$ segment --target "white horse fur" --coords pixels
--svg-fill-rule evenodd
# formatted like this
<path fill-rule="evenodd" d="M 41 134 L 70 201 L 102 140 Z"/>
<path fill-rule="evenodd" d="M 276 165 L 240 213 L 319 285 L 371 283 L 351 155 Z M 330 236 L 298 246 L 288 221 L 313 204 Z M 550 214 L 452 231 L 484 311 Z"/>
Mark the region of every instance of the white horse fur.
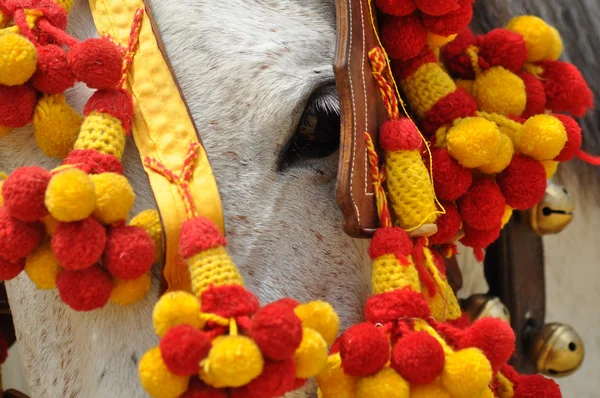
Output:
<path fill-rule="evenodd" d="M 249 287 L 265 304 L 287 295 L 303 302 L 320 298 L 331 302 L 340 315 L 342 330 L 361 320 L 363 305 L 370 292 L 370 262 L 366 252 L 368 241 L 351 239 L 342 232 L 342 216 L 335 202 L 337 155 L 301 163 L 282 171 L 277 171 L 277 161 L 284 145 L 290 138 L 311 93 L 318 87 L 334 84 L 332 66 L 335 44 L 335 9 L 333 0 L 153 0 L 152 7 L 171 62 L 201 135 L 216 175 L 222 197 L 230 253 L 241 270 Z M 137 367 L 140 356 L 159 341 L 152 330 L 151 312 L 158 295 L 158 272 L 157 266 L 152 290 L 142 302 L 128 307 L 109 306 L 86 314 L 70 310 L 59 298 L 56 291 L 39 291 L 24 274 L 6 284 L 15 323 L 23 366 L 32 397 L 116 397 L 133 398 L 146 396 L 138 382 Z M 20 166 L 36 164 L 49 169 L 58 163 L 47 158 L 36 148 L 31 128 L 24 128 L 0 139 L 0 170 L 10 172 Z M 557 245 L 548 245 L 548 268 L 575 255 L 585 258 L 599 258 L 598 245 L 585 245 L 580 233 L 590 226 L 583 218 L 559 238 L 564 244 L 562 251 Z M 133 141 L 129 139 L 124 160 L 126 172 L 138 195 L 133 213 L 156 206 Z M 86 0 L 77 0 L 70 17 L 69 32 L 79 39 L 97 36 Z M 465 276 L 468 293 L 486 290 L 480 271 L 466 270 Z M 69 102 L 80 110 L 91 92 L 80 85 L 68 92 Z M 290 397 L 314 397 L 315 385 L 309 384 L 302 392 L 292 393 Z M 600 207 L 587 205 L 587 219 L 599 218 Z M 323 106 L 337 107 L 337 98 L 333 95 L 322 98 Z"/>

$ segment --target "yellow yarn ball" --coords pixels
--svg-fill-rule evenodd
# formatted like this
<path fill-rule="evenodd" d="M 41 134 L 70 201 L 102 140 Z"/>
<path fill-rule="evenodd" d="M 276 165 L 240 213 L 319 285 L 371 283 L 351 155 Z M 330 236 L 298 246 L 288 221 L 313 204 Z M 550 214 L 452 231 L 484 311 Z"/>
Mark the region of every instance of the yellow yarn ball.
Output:
<path fill-rule="evenodd" d="M 344 373 L 341 363 L 340 354 L 337 353 L 330 356 L 324 369 L 315 377 L 320 390 L 324 397 L 329 398 L 355 398 L 356 379 L 355 378 Z"/>
<path fill-rule="evenodd" d="M 326 342 L 328 346 L 331 346 L 335 340 L 339 331 L 339 319 L 337 314 L 333 308 L 329 303 L 319 300 L 312 302 L 301 304 L 295 308 L 296 315 L 301 319 L 303 327 L 308 327 L 317 331 L 323 338 Z"/>
<path fill-rule="evenodd" d="M 164 294 L 157 302 L 153 310 L 153 324 L 155 332 L 158 336 L 162 337 L 171 327 L 182 324 L 188 324 L 201 329 L 204 325 L 199 316 L 201 309 L 199 300 L 193 295 L 184 291 L 175 291 Z"/>
<path fill-rule="evenodd" d="M 410 387 L 408 382 L 399 375 L 396 371 L 391 368 L 384 368 L 374 375 L 368 377 L 362 378 L 357 381 L 356 398 L 379 398 L 383 397 L 390 398 L 409 398 L 410 394 Z"/>
<path fill-rule="evenodd" d="M 549 160 L 545 160 L 547 161 L 540 161 L 545 170 L 547 179 L 548 179 L 552 178 L 555 174 L 557 170 L 559 163 L 560 162 Z"/>
<path fill-rule="evenodd" d="M 45 227 L 46 233 L 51 237 L 53 236 L 59 224 L 59 221 L 55 219 L 52 215 L 46 215 L 48 216 L 44 217 L 42 221 Z"/>
<path fill-rule="evenodd" d="M 564 147 L 567 141 L 567 134 L 563 124 L 555 117 L 548 115 L 535 115 L 527 120 L 515 137 L 515 147 L 516 151 L 537 160 L 552 160 L 559 154 Z"/>
<path fill-rule="evenodd" d="M 159 212 L 153 209 L 149 209 L 141 212 L 130 221 L 130 225 L 142 228 L 149 234 L 153 241 L 155 249 L 155 262 L 157 263 L 161 262 L 164 255 L 163 234 L 161 221 Z"/>
<path fill-rule="evenodd" d="M 410 398 L 452 398 L 450 394 L 445 390 L 441 384 L 436 381 L 426 385 L 412 385 L 410 389 Z"/>
<path fill-rule="evenodd" d="M 442 383 L 445 389 L 450 393 L 453 398 L 472 398 L 482 393 L 484 389 L 488 386 L 492 378 L 492 371 L 490 363 L 482 352 L 475 348 L 467 348 L 446 357 L 445 364 L 442 373 Z"/>
<path fill-rule="evenodd" d="M 307 378 L 315 376 L 323 369 L 327 362 L 328 355 L 327 344 L 319 332 L 311 328 L 303 327 L 303 335 L 301 343 L 294 355 L 296 366 L 296 376 L 299 378 Z"/>
<path fill-rule="evenodd" d="M 510 220 L 512 216 L 513 212 L 513 208 L 507 205 L 505 205 L 505 208 L 504 213 L 502 219 L 502 227 L 504 227 Z"/>
<path fill-rule="evenodd" d="M 56 257 L 53 252 L 49 242 L 46 242 L 27 257 L 25 265 L 25 271 L 33 283 L 40 289 L 52 289 L 56 287 L 56 278 L 62 269 Z"/>
<path fill-rule="evenodd" d="M 453 34 L 448 36 L 443 36 L 428 32 L 427 37 L 427 44 L 432 48 L 439 48 L 447 44 L 452 41 L 456 38 L 457 34 Z"/>
<path fill-rule="evenodd" d="M 472 398 L 495 398 L 494 392 L 489 388 L 486 388 L 483 392 L 478 395 L 477 395 Z"/>
<path fill-rule="evenodd" d="M 93 214 L 96 219 L 102 223 L 109 225 L 122 220 L 126 220 L 134 204 L 135 198 L 134 192 L 126 177 L 116 173 L 107 172 L 90 176 L 95 187 L 97 199 L 96 203 L 96 207 Z"/>
<path fill-rule="evenodd" d="M 120 305 L 128 305 L 143 299 L 151 287 L 151 278 L 149 274 L 145 274 L 133 280 L 125 280 L 113 279 L 112 288 L 110 299 L 113 303 Z"/>
<path fill-rule="evenodd" d="M 9 22 L 9 18 L 1 11 L 0 12 L 0 28 L 3 28 L 7 26 Z"/>
<path fill-rule="evenodd" d="M 12 131 L 12 127 L 0 126 L 0 137 L 2 137 L 7 135 Z"/>
<path fill-rule="evenodd" d="M 34 45 L 27 39 L 23 36 L 12 32 L 7 32 L 0 35 L 0 54 L 3 54 L 0 58 L 0 84 L 10 86 L 21 85 L 31 78 L 35 71 L 37 66 L 37 51 Z"/>
<path fill-rule="evenodd" d="M 487 70 L 476 78 L 473 90 L 473 94 L 481 111 L 501 114 L 507 116 L 513 115 L 518 117 L 522 114 L 526 107 L 527 99 L 524 82 L 521 78 L 512 72 L 500 66 L 496 66 Z"/>
<path fill-rule="evenodd" d="M 253 340 L 246 336 L 238 335 L 229 335 L 215 340 L 207 358 L 202 364 L 202 379 L 210 385 L 217 388 L 230 387 L 239 387 L 245 385 L 260 375 L 263 369 L 264 361 L 260 350 Z"/>
<path fill-rule="evenodd" d="M 553 43 L 547 55 L 547 60 L 557 60 L 561 55 L 563 51 L 563 44 L 562 39 L 558 30 L 553 27 L 550 27 L 552 38 Z"/>
<path fill-rule="evenodd" d="M 446 138 L 446 146 L 451 156 L 464 166 L 470 168 L 476 168 L 491 162 L 498 152 L 501 137 L 501 133 L 496 124 L 482 118 L 476 117 L 470 117 L 461 120 L 448 131 Z"/>
<path fill-rule="evenodd" d="M 519 16 L 512 19 L 508 24 L 507 29 L 520 34 L 524 37 L 527 49 L 527 60 L 530 62 L 536 62 L 549 59 L 557 59 L 562 51 L 563 47 L 562 41 L 557 31 L 540 18 L 535 16 Z"/>
<path fill-rule="evenodd" d="M 454 82 L 458 88 L 461 88 L 468 92 L 472 94 L 474 90 L 475 82 L 474 80 L 468 80 L 458 79 Z"/>
<path fill-rule="evenodd" d="M 2 186 L 4 182 L 4 180 L 0 180 L 0 207 L 2 207 L 4 203 L 4 200 L 2 194 Z"/>
<path fill-rule="evenodd" d="M 494 174 L 502 172 L 510 163 L 514 154 L 514 149 L 513 144 L 510 138 L 506 134 L 501 134 L 500 138 L 500 142 L 498 148 L 498 152 L 491 162 L 478 168 L 479 170 L 487 174 Z"/>
<path fill-rule="evenodd" d="M 36 105 L 33 120 L 35 140 L 38 146 L 47 156 L 54 157 L 65 157 L 72 148 L 80 129 L 82 118 L 67 102 L 63 94 L 56 95 L 46 95 L 41 98 Z"/>
<path fill-rule="evenodd" d="M 154 347 L 145 353 L 140 360 L 138 371 L 141 384 L 148 394 L 154 398 L 177 398 L 188 390 L 189 376 L 178 376 L 170 373 L 162 359 L 161 352 L 159 347 Z"/>
<path fill-rule="evenodd" d="M 73 0 L 54 0 L 55 2 L 64 8 L 67 12 L 68 13 L 70 12 L 73 5 Z"/>
<path fill-rule="evenodd" d="M 96 206 L 96 195 L 94 185 L 88 174 L 76 168 L 70 168 L 56 174 L 51 178 L 46 191 L 45 200 L 46 207 L 52 216 L 59 221 L 66 222 L 70 222 L 82 220 L 90 216 Z"/>

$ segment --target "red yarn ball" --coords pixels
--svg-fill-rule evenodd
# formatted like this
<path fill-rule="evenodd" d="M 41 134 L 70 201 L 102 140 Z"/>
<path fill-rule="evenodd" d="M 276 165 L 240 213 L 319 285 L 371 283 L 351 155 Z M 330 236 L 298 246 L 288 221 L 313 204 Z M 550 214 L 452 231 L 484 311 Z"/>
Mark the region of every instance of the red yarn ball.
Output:
<path fill-rule="evenodd" d="M 475 116 L 475 113 L 478 109 L 477 104 L 473 96 L 462 88 L 458 88 L 454 91 L 441 99 L 426 113 L 421 121 L 422 131 L 429 136 L 434 135 L 439 128 L 453 121 L 458 118 L 462 118 L 471 116 Z"/>
<path fill-rule="evenodd" d="M 451 157 L 447 149 L 443 148 L 438 148 L 431 151 L 433 165 L 432 163 L 434 186 L 435 192 L 438 198 L 448 201 L 453 201 L 466 194 L 473 183 L 472 171 L 459 164 L 456 160 Z M 426 165 L 429 159 L 425 157 Z"/>
<path fill-rule="evenodd" d="M 217 389 L 206 384 L 203 381 L 196 377 L 190 379 L 188 390 L 182 395 L 178 398 L 229 398 L 229 396 L 226 389 Z"/>
<path fill-rule="evenodd" d="M 381 26 L 381 31 L 382 43 L 388 54 L 392 59 L 405 60 L 412 58 L 418 55 L 425 46 L 427 41 L 427 33 L 421 22 L 417 16 L 414 14 L 409 16 L 399 17 L 388 17 L 383 19 Z"/>
<path fill-rule="evenodd" d="M 463 348 L 474 347 L 480 349 L 488 359 L 494 371 L 499 370 L 502 365 L 506 364 L 511 357 L 515 349 L 515 336 L 514 332 L 508 323 L 496 318 L 487 317 L 478 320 L 465 330 L 458 348 Z"/>
<path fill-rule="evenodd" d="M 530 208 L 542 200 L 545 194 L 547 180 L 545 170 L 540 162 L 523 155 L 515 155 L 506 169 L 497 176 L 497 180 L 508 205 L 514 209 L 523 210 Z"/>
<path fill-rule="evenodd" d="M 24 127 L 32 121 L 34 109 L 37 102 L 37 95 L 35 90 L 28 85 L 8 86 L 0 85 L 0 126 L 15 128 Z"/>
<path fill-rule="evenodd" d="M 546 107 L 546 96 L 542 82 L 537 77 L 530 73 L 522 71 L 519 75 L 525 85 L 526 95 L 527 101 L 525 110 L 521 116 L 526 119 L 538 114 L 542 114 L 545 113 Z"/>
<path fill-rule="evenodd" d="M 125 131 L 129 132 L 132 126 L 133 114 L 134 113 L 132 96 L 127 90 L 120 88 L 114 88 L 116 89 L 98 90 L 90 97 L 84 108 L 84 115 L 87 116 L 93 111 L 108 114 L 120 120 Z"/>
<path fill-rule="evenodd" d="M 420 53 L 416 56 L 407 60 L 399 61 L 392 61 L 392 71 L 395 79 L 400 80 L 404 80 L 413 75 L 418 69 L 424 65 L 431 63 L 436 63 L 437 59 L 435 55 L 431 49 L 425 46 Z"/>
<path fill-rule="evenodd" d="M 399 227 L 383 227 L 376 230 L 371 241 L 369 248 L 369 256 L 373 259 L 386 254 L 399 254 L 403 256 L 407 256 L 410 255 L 413 249 L 413 243 L 411 239 L 403 229 Z"/>
<path fill-rule="evenodd" d="M 564 147 L 559 154 L 553 160 L 563 162 L 573 159 L 576 155 L 582 144 L 582 137 L 581 128 L 576 120 L 566 115 L 557 114 L 553 114 L 554 117 L 560 120 L 565 128 L 567 135 L 567 141 Z"/>
<path fill-rule="evenodd" d="M 101 153 L 93 149 L 86 149 L 82 150 L 72 150 L 63 162 L 64 165 L 74 165 L 86 172 L 88 174 L 98 174 L 108 172 L 118 173 L 122 175 L 124 171 L 122 164 L 114 155 Z"/>
<path fill-rule="evenodd" d="M 256 296 L 241 286 L 234 284 L 235 285 L 213 286 L 203 292 L 201 296 L 201 308 L 203 313 L 212 313 L 227 318 L 242 316 L 248 316 L 253 314 L 259 309 L 259 303 Z"/>
<path fill-rule="evenodd" d="M 67 89 L 73 86 L 75 82 L 75 78 L 73 74 L 67 58 L 67 52 L 57 45 L 38 46 L 38 55 L 37 68 L 31 79 L 32 86 L 40 92 L 52 95 L 63 93 Z"/>
<path fill-rule="evenodd" d="M 116 88 L 121 78 L 122 73 L 123 57 L 121 52 L 115 44 L 106 39 L 102 39 L 90 38 L 72 47 L 68 55 L 68 61 L 76 78 L 85 83 L 88 87 L 98 89 L 105 89 Z"/>
<path fill-rule="evenodd" d="M 430 315 L 430 309 L 424 295 L 409 288 L 403 288 L 375 295 L 368 299 L 365 306 L 365 317 L 368 322 L 374 324 L 385 324 L 396 321 L 401 318 L 428 318 Z"/>
<path fill-rule="evenodd" d="M 20 272 L 24 270 L 25 263 L 25 259 L 23 258 L 14 261 L 5 259 L 0 256 L 0 281 L 5 281 L 10 280 L 14 278 L 20 274 Z"/>
<path fill-rule="evenodd" d="M 49 213 L 45 205 L 45 192 L 51 176 L 48 171 L 36 166 L 18 168 L 5 180 L 2 186 L 2 195 L 4 199 L 4 204 L 9 210 L 12 217 L 24 222 L 28 222 L 39 221 Z"/>
<path fill-rule="evenodd" d="M 112 286 L 110 277 L 98 265 L 80 270 L 62 270 L 57 277 L 57 287 L 60 297 L 68 306 L 77 311 L 89 311 L 103 307 L 108 301 L 110 297 Z"/>
<path fill-rule="evenodd" d="M 0 207 L 0 256 L 7 260 L 14 262 L 27 256 L 32 252 L 41 244 L 45 234 L 45 230 L 43 224 L 39 223 L 32 223 L 26 224 L 10 216 L 8 208 L 4 207 Z"/>
<path fill-rule="evenodd" d="M 541 79 L 547 98 L 547 108 L 557 113 L 568 112 L 577 117 L 582 117 L 588 109 L 593 106 L 593 94 L 585 79 L 577 67 L 569 63 L 560 61 L 542 61 L 538 64 L 543 68 Z"/>
<path fill-rule="evenodd" d="M 484 35 L 479 46 L 479 65 L 484 69 L 488 69 L 494 66 L 501 66 L 510 71 L 517 73 L 521 70 L 527 59 L 527 50 L 524 38 L 521 34 L 510 31 L 502 28 L 498 28 L 491 31 Z"/>
<path fill-rule="evenodd" d="M 307 379 L 300 378 L 296 378 L 293 390 L 291 391 L 294 391 L 299 389 L 305 386 L 307 382 Z"/>
<path fill-rule="evenodd" d="M 483 261 L 483 254 L 481 250 L 487 247 L 495 241 L 499 237 L 501 229 L 501 225 L 500 222 L 497 226 L 485 231 L 478 230 L 472 227 L 467 224 L 463 224 L 463 231 L 465 235 L 460 241 L 463 245 L 475 249 L 475 253 L 476 257 L 479 261 Z"/>
<path fill-rule="evenodd" d="M 291 309 L 295 309 L 296 307 L 300 305 L 300 303 L 296 300 L 292 298 L 286 297 L 284 297 L 274 302 L 273 304 L 279 304 L 287 306 L 291 308 Z"/>
<path fill-rule="evenodd" d="M 107 239 L 104 227 L 97 221 L 90 217 L 81 221 L 59 224 L 51 240 L 52 249 L 58 261 L 63 268 L 70 270 L 78 270 L 88 268 L 99 261 L 105 248 Z"/>
<path fill-rule="evenodd" d="M 466 52 L 468 48 L 476 43 L 475 37 L 469 28 L 465 28 L 458 33 L 455 39 L 443 46 L 441 50 L 441 57 L 445 65 L 451 73 L 461 78 L 471 80 L 475 78 L 475 74 L 472 65 L 471 59 Z"/>
<path fill-rule="evenodd" d="M 418 385 L 430 383 L 440 375 L 445 362 L 444 350 L 438 341 L 432 336 L 426 332 L 415 332 L 407 335 L 399 340 L 395 345 L 392 352 L 391 361 L 391 367 L 410 383 Z"/>
<path fill-rule="evenodd" d="M 103 264 L 112 275 L 117 278 L 126 280 L 135 279 L 148 272 L 151 268 L 154 261 L 155 248 L 151 237 L 145 230 L 139 227 L 131 226 L 121 226 L 112 229 L 109 233 L 107 239 L 106 248 L 103 257 Z"/>
<path fill-rule="evenodd" d="M 441 202 L 446 212 L 446 213 L 439 216 L 436 222 L 438 229 L 437 233 L 429 237 L 430 244 L 437 245 L 450 242 L 458 233 L 461 227 L 462 223 L 461 217 L 455 204 L 451 202 Z"/>
<path fill-rule="evenodd" d="M 351 376 L 362 377 L 368 376 L 376 373 L 383 368 L 388 361 L 390 356 L 390 345 L 387 337 L 383 331 L 370 323 L 360 323 L 349 328 L 346 332 L 342 334 L 340 341 L 340 354 L 343 368 L 345 373 Z"/>
<path fill-rule="evenodd" d="M 187 221 L 183 223 L 181 230 L 179 245 L 179 251 L 182 258 L 187 259 L 203 251 L 220 246 L 226 246 L 227 242 L 213 222 L 205 217 L 199 217 Z"/>
<path fill-rule="evenodd" d="M 243 387 L 232 389 L 230 393 L 231 398 L 274 398 L 281 397 L 287 393 L 295 389 L 296 376 L 295 375 L 296 367 L 292 357 L 282 361 L 272 361 L 266 360 L 264 366 L 262 373 Z"/>
<path fill-rule="evenodd" d="M 413 0 L 375 0 L 377 7 L 383 12 L 390 15 L 397 16 L 404 16 L 412 14 L 416 10 L 416 6 Z"/>
<path fill-rule="evenodd" d="M 200 361 L 207 357 L 212 345 L 211 340 L 208 334 L 190 325 L 181 324 L 170 328 L 162 338 L 159 345 L 163 361 L 171 373 L 181 376 L 189 376 L 199 373 Z"/>
<path fill-rule="evenodd" d="M 551 379 L 550 379 L 537 374 L 533 375 L 521 375 L 519 378 L 519 382 L 514 392 L 513 398 L 562 398 L 560 387 L 556 382 Z"/>
<path fill-rule="evenodd" d="M 380 129 L 379 136 L 379 143 L 384 151 L 391 152 L 404 150 L 406 151 L 417 150 L 421 147 L 422 139 L 414 123 L 409 118 L 402 118 L 397 120 L 389 120 L 383 123 Z"/>
<path fill-rule="evenodd" d="M 442 16 L 432 16 L 425 14 L 421 14 L 421 20 L 426 29 L 431 32 L 443 36 L 448 36 L 457 33 L 466 28 L 471 21 L 473 15 L 472 0 L 458 0 L 458 7 L 452 11 Z"/>
<path fill-rule="evenodd" d="M 457 202 L 460 214 L 464 222 L 477 229 L 482 230 L 488 230 L 500 224 L 505 210 L 506 201 L 499 186 L 494 181 L 483 179 L 475 182 L 467 192 Z"/>
<path fill-rule="evenodd" d="M 293 309 L 286 305 L 273 303 L 266 306 L 258 310 L 254 316 L 252 324 L 251 337 L 259 347 L 263 355 L 268 358 L 274 360 L 283 360 L 292 357 L 302 341 L 302 322 L 295 313 Z"/>
<path fill-rule="evenodd" d="M 416 5 L 420 11 L 431 16 L 439 16 L 444 15 L 458 8 L 458 0 L 414 0 Z"/>

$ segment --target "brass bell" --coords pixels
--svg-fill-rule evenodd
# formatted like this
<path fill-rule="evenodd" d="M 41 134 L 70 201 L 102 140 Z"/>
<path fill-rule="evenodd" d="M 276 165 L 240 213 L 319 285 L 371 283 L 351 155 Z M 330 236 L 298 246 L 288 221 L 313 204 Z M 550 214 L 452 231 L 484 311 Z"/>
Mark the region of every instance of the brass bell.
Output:
<path fill-rule="evenodd" d="M 491 317 L 500 319 L 510 323 L 510 314 L 506 306 L 502 303 L 498 297 L 481 294 L 475 294 L 466 299 L 463 303 L 463 307 L 472 322 L 473 321 L 486 317 Z"/>
<path fill-rule="evenodd" d="M 545 325 L 532 339 L 529 349 L 529 358 L 535 364 L 537 372 L 554 377 L 566 376 L 576 371 L 580 366 L 584 358 L 584 345 L 582 339 L 573 328 L 567 325 L 558 323 L 551 323 Z"/>
<path fill-rule="evenodd" d="M 551 234 L 555 234 L 563 230 L 572 220 L 575 207 L 573 199 L 564 187 L 552 180 L 548 180 L 545 196 L 538 204 L 528 211 L 528 219 L 533 230 L 540 235 Z"/>

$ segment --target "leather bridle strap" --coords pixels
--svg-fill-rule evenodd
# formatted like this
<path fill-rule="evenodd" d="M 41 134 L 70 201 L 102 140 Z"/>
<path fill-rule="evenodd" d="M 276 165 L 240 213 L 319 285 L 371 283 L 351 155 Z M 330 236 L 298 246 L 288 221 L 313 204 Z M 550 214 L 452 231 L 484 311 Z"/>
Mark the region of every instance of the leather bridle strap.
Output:
<path fill-rule="evenodd" d="M 190 276 L 186 265 L 181 259 L 178 252 L 179 235 L 182 223 L 189 218 L 190 210 L 186 208 L 182 195 L 190 195 L 197 214 L 209 217 L 224 233 L 224 225 L 221 203 L 216 181 L 205 151 L 201 144 L 197 130 L 169 63 L 148 3 L 142 0 L 89 0 L 96 28 L 101 36 L 108 35 L 116 42 L 126 47 L 130 37 L 131 25 L 136 10 L 142 8 L 146 10 L 139 34 L 139 44 L 125 86 L 133 95 L 135 110 L 133 128 L 133 136 L 150 183 L 162 220 L 166 246 L 166 256 L 163 274 L 169 290 L 191 290 Z M 198 143 L 199 151 L 188 181 L 176 180 L 183 168 L 186 155 L 192 143 Z M 174 183 L 149 167 L 147 160 L 151 158 L 160 163 L 176 179 Z"/>

